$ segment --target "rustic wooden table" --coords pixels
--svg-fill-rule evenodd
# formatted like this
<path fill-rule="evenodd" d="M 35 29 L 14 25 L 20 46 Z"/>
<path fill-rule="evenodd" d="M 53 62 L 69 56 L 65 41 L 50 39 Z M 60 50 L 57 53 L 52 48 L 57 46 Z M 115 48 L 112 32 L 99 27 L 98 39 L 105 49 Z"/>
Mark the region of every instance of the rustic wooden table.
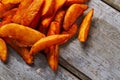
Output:
<path fill-rule="evenodd" d="M 33 66 L 29 66 L 24 63 L 24 62 L 14 50 L 9 47 L 9 54 L 10 52 L 8 63 L 6 64 L 2 64 L 4 63 L 0 62 L 0 80 L 81 80 L 79 79 L 86 80 L 120 80 L 120 11 L 120 0 L 92 0 L 87 4 L 91 7 L 88 10 L 94 7 L 95 11 L 91 26 L 91 29 L 88 40 L 85 44 L 80 43 L 77 38 L 77 35 L 65 45 L 61 46 L 60 51 L 59 66 L 58 71 L 54 73 L 49 67 L 46 60 L 45 56 L 41 54 L 38 54 L 35 58 L 35 65 Z"/>

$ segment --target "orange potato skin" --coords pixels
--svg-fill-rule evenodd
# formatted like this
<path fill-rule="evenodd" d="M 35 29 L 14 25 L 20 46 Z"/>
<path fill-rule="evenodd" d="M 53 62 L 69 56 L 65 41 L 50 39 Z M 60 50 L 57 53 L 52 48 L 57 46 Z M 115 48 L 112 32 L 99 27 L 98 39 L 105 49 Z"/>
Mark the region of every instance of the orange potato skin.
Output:
<path fill-rule="evenodd" d="M 60 22 L 59 23 L 61 27 L 62 25 L 62 23 L 64 19 L 65 13 L 65 11 L 63 10 L 59 10 L 56 14 L 55 19 L 54 17 L 54 21 Z"/>
<path fill-rule="evenodd" d="M 4 4 L 17 4 L 21 2 L 21 0 L 2 0 L 0 1 Z"/>
<path fill-rule="evenodd" d="M 59 23 L 55 21 L 51 22 L 51 24 L 47 34 L 47 36 L 58 34 L 60 33 L 61 27 Z"/>
<path fill-rule="evenodd" d="M 12 16 L 10 14 L 9 16 L 5 17 L 1 23 L 0 21 L 0 27 L 1 27 L 6 24 L 11 23 L 11 20 Z"/>
<path fill-rule="evenodd" d="M 4 4 L 0 3 L 0 18 L 2 18 L 4 13 L 5 13 L 15 7 L 15 5 L 8 4 Z"/>
<path fill-rule="evenodd" d="M 42 50 L 43 50 L 48 47 L 56 44 L 60 44 L 64 41 L 68 39 L 68 38 L 71 36 L 66 34 L 64 35 L 56 35 L 48 36 L 44 38 L 42 38 L 33 45 L 30 51 L 30 54 L 33 55 L 34 55 L 38 52 Z"/>
<path fill-rule="evenodd" d="M 55 12 L 57 12 L 66 2 L 66 0 L 55 0 Z"/>
<path fill-rule="evenodd" d="M 42 26 L 44 28 L 48 28 L 53 18 L 53 16 L 50 17 L 49 17 L 42 19 L 42 21 L 40 27 Z"/>
<path fill-rule="evenodd" d="M 29 55 L 29 49 L 26 47 L 20 47 L 15 44 L 17 43 L 13 43 L 15 42 L 11 39 L 9 38 L 4 38 L 4 39 L 6 42 L 8 44 L 21 56 L 26 63 L 30 65 L 31 64 L 33 64 L 33 57 Z"/>
<path fill-rule="evenodd" d="M 64 30 L 66 30 L 67 31 L 71 26 L 77 19 L 77 18 L 83 14 L 84 10 L 85 10 L 89 7 L 87 5 L 83 4 L 74 4 L 70 6 L 67 11 L 64 18 L 63 25 Z"/>
<path fill-rule="evenodd" d="M 40 26 L 38 27 L 41 28 L 39 27 L 48 28 L 51 22 L 54 18 L 58 10 L 65 4 L 66 0 L 55 0 L 54 6 L 56 6 L 51 8 L 53 9 L 54 7 L 54 12 L 53 10 L 52 15 L 45 17 L 47 16 L 43 16 L 41 21 L 42 21 Z M 43 10 L 44 12 L 44 9 Z M 49 14 L 49 13 L 48 12 L 48 14 Z M 40 30 L 41 30 L 41 29 L 40 28 Z"/>
<path fill-rule="evenodd" d="M 70 38 L 74 36 L 77 32 L 78 31 L 78 27 L 76 23 L 75 24 L 74 23 L 68 31 L 63 31 L 62 34 L 70 34 L 72 36 Z"/>
<path fill-rule="evenodd" d="M 32 26 L 31 25 L 32 23 L 31 22 L 36 19 L 36 22 L 34 23 L 38 23 L 40 16 L 41 18 L 40 14 L 41 16 L 40 12 L 41 14 L 42 5 L 44 4 L 44 0 L 33 0 L 33 2 L 31 4 L 27 9 L 23 15 L 21 20 L 21 24 L 27 26 L 31 26 L 32 28 L 33 28 L 37 27 L 33 25 Z M 39 13 L 39 16 L 36 15 Z M 37 17 L 36 18 L 36 16 L 37 16 Z"/>
<path fill-rule="evenodd" d="M 59 46 L 58 45 L 54 45 L 49 47 L 50 51 L 51 52 L 47 53 L 47 56 L 48 62 L 50 66 L 53 71 L 56 71 L 58 67 L 58 62 L 59 50 Z"/>
<path fill-rule="evenodd" d="M 67 0 L 65 4 L 65 6 L 69 6 L 73 4 L 82 4 L 88 2 L 90 0 Z"/>
<path fill-rule="evenodd" d="M 49 49 L 46 49 L 50 51 L 47 52 L 46 50 L 46 54 L 47 56 L 48 62 L 50 66 L 53 71 L 56 71 L 58 67 L 58 63 L 59 49 L 59 45 L 53 45 L 47 48 Z M 59 22 L 55 21 L 54 20 L 51 24 L 47 34 L 47 36 L 58 34 L 60 33 L 61 27 Z"/>
<path fill-rule="evenodd" d="M 45 37 L 45 35 L 31 28 L 21 25 L 14 23 L 9 23 L 11 24 L 7 24 L 1 27 L 0 30 L 0 37 L 8 37 L 14 39 L 22 44 L 26 45 L 27 46 L 32 46 L 35 42 L 44 37 Z"/>
<path fill-rule="evenodd" d="M 47 17 L 51 16 L 53 14 L 54 10 L 55 1 L 53 0 L 45 0 L 45 4 L 44 4 L 42 12 L 42 16 Z"/>
<path fill-rule="evenodd" d="M 30 4 L 31 4 L 33 0 L 21 0 L 21 2 L 16 13 L 12 19 L 12 20 L 14 23 L 18 23 L 21 24 L 21 20 L 23 15 L 28 8 Z"/>
<path fill-rule="evenodd" d="M 1 37 L 0 39 L 0 57 L 1 61 L 6 62 L 7 60 L 8 53 L 7 52 L 7 47 L 5 42 Z"/>
<path fill-rule="evenodd" d="M 3 16 L 3 19 L 1 23 L 0 22 L 0 27 L 4 25 L 12 22 L 12 19 L 14 15 L 17 10 L 17 8 L 14 8 L 10 10 L 3 14 L 2 18 Z"/>
<path fill-rule="evenodd" d="M 93 9 L 91 10 L 90 10 L 83 20 L 82 24 L 80 25 L 80 29 L 79 33 L 78 38 L 80 42 L 86 42 L 87 38 L 90 28 L 91 21 L 94 13 L 94 9 Z"/>
<path fill-rule="evenodd" d="M 9 10 L 4 13 L 2 17 L 4 18 L 5 17 L 11 15 L 13 16 L 16 12 L 18 8 L 14 8 L 10 10 Z"/>

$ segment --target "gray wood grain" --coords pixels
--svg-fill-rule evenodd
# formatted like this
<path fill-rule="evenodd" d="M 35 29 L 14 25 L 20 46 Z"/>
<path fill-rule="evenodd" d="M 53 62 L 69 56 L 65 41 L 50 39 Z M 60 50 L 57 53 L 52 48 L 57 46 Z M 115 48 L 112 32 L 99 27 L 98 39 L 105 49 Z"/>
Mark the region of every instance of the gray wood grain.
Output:
<path fill-rule="evenodd" d="M 32 66 L 26 65 L 24 61 L 23 61 L 21 57 L 19 57 L 15 51 L 9 47 L 9 49 L 8 49 L 10 54 L 9 55 L 9 59 L 7 64 L 2 64 L 4 63 L 0 62 L 0 80 L 79 80 L 70 73 L 61 67 L 59 65 L 58 72 L 56 72 L 56 73 L 52 71 L 47 63 L 47 62 L 44 55 L 40 54 L 35 57 L 35 64 Z"/>
<path fill-rule="evenodd" d="M 113 7 L 120 11 L 120 0 L 101 0 Z"/>
<path fill-rule="evenodd" d="M 72 65 L 71 65 L 65 60 L 61 57 L 59 57 L 59 64 L 67 70 L 73 74 L 78 78 L 82 80 L 91 80 L 91 79 L 79 70 L 77 69 Z"/>
<path fill-rule="evenodd" d="M 120 12 L 117 11 L 112 8 L 103 2 L 99 0 L 91 0 L 89 4 L 90 8 L 94 8 L 95 10 L 95 12 L 91 27 L 91 29 L 88 40 L 87 42 L 83 44 L 78 41 L 77 37 L 75 37 L 67 43 L 65 45 L 61 46 L 60 52 L 60 56 L 65 59 L 68 63 L 72 65 L 76 68 L 81 71 L 92 79 L 95 80 L 120 80 L 120 43 Z"/>

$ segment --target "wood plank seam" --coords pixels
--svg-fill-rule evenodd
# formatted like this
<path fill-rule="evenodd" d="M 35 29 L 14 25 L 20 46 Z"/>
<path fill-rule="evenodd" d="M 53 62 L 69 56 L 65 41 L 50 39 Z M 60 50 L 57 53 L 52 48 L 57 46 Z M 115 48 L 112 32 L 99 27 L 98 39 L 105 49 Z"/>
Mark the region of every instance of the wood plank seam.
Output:
<path fill-rule="evenodd" d="M 91 79 L 83 73 L 75 68 L 75 67 L 71 65 L 65 60 L 61 57 L 59 57 L 59 65 L 65 69 L 76 77 L 80 79 L 81 80 L 93 80 Z"/>
<path fill-rule="evenodd" d="M 100 0 L 102 1 L 116 10 L 120 12 L 120 8 L 119 4 L 117 5 L 111 1 L 105 0 Z M 114 1 L 115 0 L 113 0 L 113 1 Z"/>

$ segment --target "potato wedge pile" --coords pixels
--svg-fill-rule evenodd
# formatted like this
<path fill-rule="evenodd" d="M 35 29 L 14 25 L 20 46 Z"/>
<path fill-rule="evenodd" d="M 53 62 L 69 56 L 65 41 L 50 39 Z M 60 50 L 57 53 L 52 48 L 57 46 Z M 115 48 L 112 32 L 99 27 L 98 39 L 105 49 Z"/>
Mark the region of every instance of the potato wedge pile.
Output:
<path fill-rule="evenodd" d="M 0 0 L 0 57 L 1 61 L 6 62 L 7 60 L 8 55 L 7 48 L 6 44 L 10 45 L 23 59 L 27 64 L 32 64 L 34 63 L 33 58 L 34 60 L 34 55 L 43 50 L 47 58 L 48 62 L 50 66 L 53 71 L 56 71 L 58 66 L 59 48 L 59 46 L 65 43 L 70 39 L 76 34 L 78 30 L 78 26 L 76 22 L 78 18 L 82 16 L 84 12 L 84 11 L 88 9 L 88 5 L 86 4 L 84 4 L 90 0 Z M 83 21 L 80 26 L 79 35 L 78 33 L 78 38 L 80 42 L 86 42 L 88 34 L 90 29 L 90 25 L 92 20 L 93 12 L 94 14 L 94 9 L 91 9 L 85 17 Z"/>

